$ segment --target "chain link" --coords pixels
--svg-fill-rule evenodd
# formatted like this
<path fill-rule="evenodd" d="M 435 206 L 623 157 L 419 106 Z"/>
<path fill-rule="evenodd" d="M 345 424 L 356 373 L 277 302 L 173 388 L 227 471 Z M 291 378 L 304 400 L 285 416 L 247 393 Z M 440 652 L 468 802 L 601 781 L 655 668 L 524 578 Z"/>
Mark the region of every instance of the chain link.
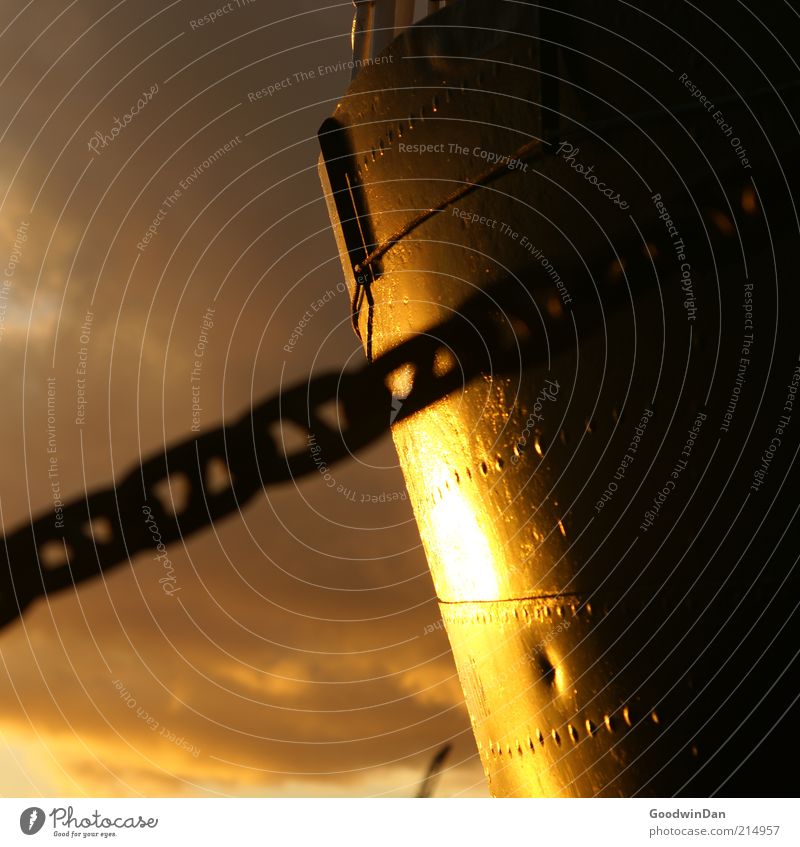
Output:
<path fill-rule="evenodd" d="M 388 432 L 391 422 L 399 422 L 469 383 L 480 374 L 518 373 L 530 362 L 547 363 L 554 354 L 575 348 L 580 336 L 602 324 L 604 309 L 626 304 L 664 270 L 662 258 L 653 261 L 640 239 L 620 260 L 627 285 L 606 286 L 600 306 L 593 281 L 572 307 L 556 319 L 535 301 L 531 291 L 548 291 L 548 279 L 535 283 L 529 270 L 524 280 L 511 276 L 475 294 L 444 322 L 404 342 L 356 371 L 324 374 L 287 389 L 252 408 L 234 423 L 193 437 L 149 457 L 112 487 L 86 494 L 65 505 L 59 527 L 51 510 L 3 538 L 7 565 L 0 577 L 0 629 L 18 617 L 35 599 L 81 583 L 130 561 L 135 555 L 154 546 L 153 525 L 164 545 L 183 539 L 242 508 L 259 490 L 316 472 L 321 454 L 328 467 L 352 455 Z M 726 261 L 741 261 L 739 240 L 712 233 L 711 251 L 722 269 Z M 401 372 L 413 374 L 411 389 L 398 411 L 392 409 L 392 375 Z M 182 477 L 189 493 L 180 507 L 158 492 L 167 483 L 171 492 L 176 477 Z M 293 428 L 303 433 L 302 447 L 287 452 L 281 429 Z M 664 241 L 663 227 L 653 226 L 647 240 L 661 245 L 655 255 L 670 256 L 670 245 Z M 211 483 L 214 463 L 228 470 L 229 484 L 220 489 Z M 698 244 L 710 235 L 701 220 L 696 220 Z M 450 352 L 453 366 L 442 372 L 440 352 Z M 742 188 L 735 181 L 729 188 L 735 196 Z M 330 405 L 338 408 L 335 417 L 324 412 Z M 753 234 L 740 230 L 741 238 L 752 240 Z M 312 440 L 318 448 L 313 455 L 308 447 Z M 754 218 L 745 228 L 758 225 Z"/>

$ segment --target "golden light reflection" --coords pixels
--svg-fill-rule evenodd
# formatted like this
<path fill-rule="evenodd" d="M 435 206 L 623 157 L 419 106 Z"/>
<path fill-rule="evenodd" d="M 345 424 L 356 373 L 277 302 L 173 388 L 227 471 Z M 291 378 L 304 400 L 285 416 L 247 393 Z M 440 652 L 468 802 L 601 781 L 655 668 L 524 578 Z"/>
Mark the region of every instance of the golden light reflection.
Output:
<path fill-rule="evenodd" d="M 463 489 L 450 483 L 450 475 L 445 467 L 438 465 L 428 476 L 434 495 L 434 502 L 428 517 L 421 528 L 422 539 L 430 562 L 447 562 L 447 573 L 458 575 L 458 593 L 464 597 L 483 598 L 497 598 L 499 589 L 496 567 L 489 538 L 479 522 L 478 516 L 480 512 L 465 494 Z"/>
<path fill-rule="evenodd" d="M 413 386 L 414 368 L 410 363 L 406 363 L 390 373 L 387 377 L 386 383 L 388 388 L 394 396 L 405 397 L 411 392 Z"/>

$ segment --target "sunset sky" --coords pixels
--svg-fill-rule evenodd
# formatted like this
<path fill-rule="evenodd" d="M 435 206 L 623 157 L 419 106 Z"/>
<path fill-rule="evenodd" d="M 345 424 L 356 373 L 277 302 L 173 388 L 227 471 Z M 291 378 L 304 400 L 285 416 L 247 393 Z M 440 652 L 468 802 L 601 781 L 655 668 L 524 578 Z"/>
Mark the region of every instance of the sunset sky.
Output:
<path fill-rule="evenodd" d="M 347 88 L 350 70 L 335 67 L 350 58 L 351 2 L 235 3 L 214 21 L 197 22 L 224 2 L 86 1 L 40 5 L 9 0 L 0 19 L 0 236 L 0 261 L 10 282 L 0 324 L 0 373 L 2 380 L 0 519 L 6 532 L 53 506 L 49 456 L 57 456 L 59 483 L 66 500 L 118 478 L 144 454 L 189 435 L 193 422 L 212 428 L 309 373 L 360 365 L 364 354 L 350 327 L 338 256 L 317 174 L 317 129 Z M 265 491 L 243 511 L 169 551 L 180 591 L 169 596 L 158 581 L 164 571 L 151 552 L 83 588 L 34 605 L 24 619 L 0 632 L 0 794 L 13 796 L 218 795 L 244 796 L 413 794 L 435 752 L 448 740 L 455 744 L 437 794 L 485 796 L 487 792 L 430 577 L 389 437 L 333 471 L 335 488 L 318 475 Z M 55 429 L 48 440 L 48 383 L 54 379 Z M 313 303 L 327 299 L 290 344 L 291 335 Z M 190 382 L 200 340 L 205 346 L 198 381 Z"/>

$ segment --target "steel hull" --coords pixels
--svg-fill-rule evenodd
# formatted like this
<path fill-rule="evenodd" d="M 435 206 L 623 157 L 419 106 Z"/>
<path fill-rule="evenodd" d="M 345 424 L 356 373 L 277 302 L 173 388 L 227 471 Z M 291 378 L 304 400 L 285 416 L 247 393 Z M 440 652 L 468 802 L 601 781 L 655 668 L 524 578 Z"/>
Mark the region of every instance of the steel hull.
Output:
<path fill-rule="evenodd" d="M 774 764 L 777 744 L 790 763 L 795 755 L 796 600 L 793 468 L 800 408 L 762 485 L 751 490 L 763 451 L 772 442 L 800 351 L 790 318 L 796 311 L 791 157 L 780 147 L 793 144 L 790 122 L 756 71 L 739 71 L 736 100 L 724 78 L 687 43 L 620 5 L 572 3 L 558 16 L 511 3 L 457 3 L 394 41 L 381 64 L 361 71 L 323 130 L 321 171 L 348 283 L 355 294 L 366 273 L 375 308 L 361 304 L 356 323 L 374 358 L 415 334 L 429 332 L 478 292 L 486 293 L 486 310 L 502 324 L 505 311 L 491 296 L 497 281 L 516 280 L 542 347 L 512 372 L 488 372 L 392 429 L 490 788 L 497 796 L 782 795 L 796 791 L 796 781 Z M 676 68 L 724 106 L 724 118 L 746 142 L 746 157 L 693 97 Z M 505 167 L 478 188 L 438 207 L 505 157 Z M 443 350 L 438 368 L 457 367 L 458 350 Z M 778 56 L 765 72 L 780 82 L 787 72 Z M 756 326 L 745 322 L 748 295 L 758 303 Z M 643 57 L 651 49 L 670 54 L 670 67 Z M 396 374 L 398 403 L 411 372 Z M 669 21 L 672 4 L 661 3 L 653 13 Z M 539 150 L 514 153 L 538 138 Z M 508 324 L 509 345 L 520 328 Z"/>

